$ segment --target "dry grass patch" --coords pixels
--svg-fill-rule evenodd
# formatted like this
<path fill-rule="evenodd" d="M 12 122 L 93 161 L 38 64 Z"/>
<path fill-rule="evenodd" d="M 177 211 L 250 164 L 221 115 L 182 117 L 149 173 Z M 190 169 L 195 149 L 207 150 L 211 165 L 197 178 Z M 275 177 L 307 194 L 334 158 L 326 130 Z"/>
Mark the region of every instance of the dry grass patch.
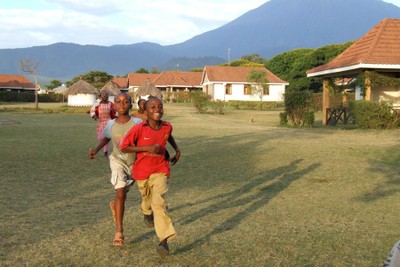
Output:
<path fill-rule="evenodd" d="M 22 122 L 14 125 L 0 125 L 0 135 L 4 157 L 0 163 L 3 185 L 0 189 L 1 211 L 0 223 L 1 227 L 0 255 L 1 265 L 10 266 L 30 265 L 35 266 L 124 266 L 134 264 L 138 266 L 380 266 L 393 244 L 400 238 L 398 211 L 400 207 L 400 169 L 399 130 L 379 131 L 343 130 L 333 127 L 306 129 L 275 127 L 279 122 L 279 115 L 270 116 L 271 112 L 257 112 L 253 123 L 248 122 L 249 112 L 233 111 L 224 115 L 196 114 L 191 107 L 180 105 L 167 105 L 165 118 L 173 123 L 175 137 L 182 151 L 181 161 L 173 167 L 168 195 L 169 211 L 179 234 L 171 244 L 171 256 L 162 260 L 155 253 L 157 242 L 154 231 L 145 227 L 140 212 L 138 191 L 133 187 L 128 197 L 125 225 L 126 245 L 121 248 L 112 248 L 113 226 L 108 203 L 113 196 L 106 159 L 100 156 L 93 162 L 86 157 L 88 148 L 96 144 L 95 123 L 85 114 L 57 114 L 1 112 L 0 118 Z"/>

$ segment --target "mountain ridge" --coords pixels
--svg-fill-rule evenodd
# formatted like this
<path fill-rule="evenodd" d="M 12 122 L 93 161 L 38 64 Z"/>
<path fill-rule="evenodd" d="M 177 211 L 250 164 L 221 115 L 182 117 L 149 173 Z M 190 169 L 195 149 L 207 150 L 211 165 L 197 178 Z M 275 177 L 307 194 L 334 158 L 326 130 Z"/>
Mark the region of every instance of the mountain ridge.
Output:
<path fill-rule="evenodd" d="M 267 59 L 281 53 L 297 48 L 315 48 L 330 44 L 342 43 L 358 39 L 381 20 L 385 18 L 400 18 L 400 7 L 378 0 L 270 0 L 259 7 L 245 13 L 234 20 L 216 29 L 203 33 L 178 44 L 163 46 L 159 44 L 148 42 L 143 42 L 132 44 L 116 44 L 111 46 L 85 45 L 63 42 L 43 46 L 9 49 L 0 49 L 0 73 L 9 74 L 21 74 L 18 67 L 20 60 L 28 59 L 35 60 L 39 63 L 37 73 L 43 79 L 57 79 L 66 81 L 77 75 L 92 71 L 104 71 L 110 74 L 123 76 L 140 68 L 151 69 L 156 66 L 160 71 L 172 69 L 187 70 L 208 65 L 215 65 L 239 58 L 245 55 L 258 54 Z"/>

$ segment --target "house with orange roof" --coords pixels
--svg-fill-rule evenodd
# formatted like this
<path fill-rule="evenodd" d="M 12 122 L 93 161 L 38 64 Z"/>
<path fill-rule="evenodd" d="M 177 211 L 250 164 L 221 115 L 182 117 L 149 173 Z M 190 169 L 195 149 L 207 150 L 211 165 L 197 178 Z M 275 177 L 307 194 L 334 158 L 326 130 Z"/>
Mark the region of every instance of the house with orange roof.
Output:
<path fill-rule="evenodd" d="M 112 81 L 116 87 L 117 86 L 121 92 L 125 92 L 128 91 L 128 78 L 126 77 L 114 77 L 113 76 Z"/>
<path fill-rule="evenodd" d="M 136 92 L 139 87 L 148 79 L 152 83 L 154 79 L 159 76 L 159 74 L 145 73 L 128 73 L 128 79 L 127 77 L 128 86 L 128 90 L 131 92 Z"/>
<path fill-rule="evenodd" d="M 343 52 L 331 61 L 324 65 L 319 66 L 307 71 L 307 77 L 318 77 L 323 78 L 323 123 L 325 126 L 327 122 L 328 108 L 330 107 L 329 88 L 329 82 L 331 79 L 344 78 L 355 78 L 370 71 L 376 72 L 387 77 L 396 78 L 400 78 L 400 19 L 395 19 L 385 18 Z M 394 107 L 400 107 L 400 92 L 398 87 L 378 85 L 374 86 L 369 76 L 365 76 L 364 82 L 366 87 L 364 98 L 365 100 L 380 101 L 391 101 Z M 360 87 L 356 89 L 360 92 Z"/>
<path fill-rule="evenodd" d="M 151 82 L 160 90 L 162 94 L 164 99 L 168 99 L 170 101 L 173 99 L 175 94 L 179 92 L 200 91 L 202 90 L 201 80 L 202 78 L 202 72 L 170 71 L 164 71 L 159 75 Z"/>
<path fill-rule="evenodd" d="M 30 92 L 34 93 L 36 89 L 36 86 L 29 80 L 24 76 L 23 75 L 13 74 L 0 74 L 0 91 L 17 92 Z"/>
<path fill-rule="evenodd" d="M 220 66 L 205 66 L 203 70 L 201 82 L 203 88 L 203 92 L 210 96 L 212 100 L 231 101 L 229 100 L 250 101 L 284 101 L 285 88 L 289 84 L 275 75 L 270 71 L 264 67 L 242 67 Z M 262 72 L 265 73 L 266 82 L 266 86 L 263 86 L 262 93 L 258 95 L 253 93 L 252 88 L 262 86 L 261 84 L 257 84 L 249 80 L 249 77 L 252 71 Z"/>

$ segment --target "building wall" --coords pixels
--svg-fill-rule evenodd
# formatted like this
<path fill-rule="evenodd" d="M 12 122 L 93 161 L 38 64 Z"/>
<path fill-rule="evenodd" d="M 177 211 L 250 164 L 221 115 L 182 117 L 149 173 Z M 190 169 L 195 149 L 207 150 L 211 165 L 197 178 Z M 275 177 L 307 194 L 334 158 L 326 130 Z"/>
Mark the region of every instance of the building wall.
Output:
<path fill-rule="evenodd" d="M 390 87 L 376 87 L 375 89 L 374 87 L 371 93 L 371 99 L 374 101 L 387 101 L 392 103 L 394 108 L 400 108 L 400 90 L 396 88 Z"/>
<path fill-rule="evenodd" d="M 209 84 L 203 84 L 203 92 L 206 92 L 206 86 L 208 86 L 208 94 L 211 98 L 211 100 L 231 101 L 235 100 L 244 101 L 284 101 L 285 85 L 283 84 L 269 84 L 269 95 L 263 95 L 261 99 L 258 95 L 252 94 L 244 94 L 245 88 L 245 84 L 231 84 L 231 94 L 226 94 L 226 83 L 211 83 Z"/>
<path fill-rule="evenodd" d="M 91 106 L 95 103 L 96 99 L 96 95 L 94 94 L 78 94 L 76 95 L 69 95 L 68 98 L 68 106 Z"/>

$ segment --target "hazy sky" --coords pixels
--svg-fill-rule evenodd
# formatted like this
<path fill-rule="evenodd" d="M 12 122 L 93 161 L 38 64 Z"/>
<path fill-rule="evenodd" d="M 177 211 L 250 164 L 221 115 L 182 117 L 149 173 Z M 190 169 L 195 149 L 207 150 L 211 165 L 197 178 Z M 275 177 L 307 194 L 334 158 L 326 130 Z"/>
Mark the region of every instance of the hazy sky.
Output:
<path fill-rule="evenodd" d="M 0 48 L 20 48 L 64 42 L 108 46 L 115 44 L 131 44 L 145 41 L 158 43 L 164 45 L 180 43 L 202 33 L 219 27 L 247 12 L 258 7 L 268 0 L 126 0 L 0 0 Z M 399 6 L 400 0 L 384 0 Z"/>

